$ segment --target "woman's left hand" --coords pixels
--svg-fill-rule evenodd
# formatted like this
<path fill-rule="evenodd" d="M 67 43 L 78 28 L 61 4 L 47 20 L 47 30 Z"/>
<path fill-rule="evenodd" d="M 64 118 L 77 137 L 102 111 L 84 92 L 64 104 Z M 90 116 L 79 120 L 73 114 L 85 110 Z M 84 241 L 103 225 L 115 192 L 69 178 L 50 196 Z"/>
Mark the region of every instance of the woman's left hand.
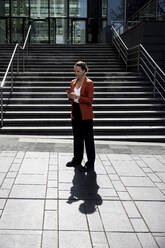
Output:
<path fill-rule="evenodd" d="M 71 99 L 79 99 L 79 95 L 78 97 L 75 93 L 71 92 L 73 93 L 68 94 L 68 97 Z"/>

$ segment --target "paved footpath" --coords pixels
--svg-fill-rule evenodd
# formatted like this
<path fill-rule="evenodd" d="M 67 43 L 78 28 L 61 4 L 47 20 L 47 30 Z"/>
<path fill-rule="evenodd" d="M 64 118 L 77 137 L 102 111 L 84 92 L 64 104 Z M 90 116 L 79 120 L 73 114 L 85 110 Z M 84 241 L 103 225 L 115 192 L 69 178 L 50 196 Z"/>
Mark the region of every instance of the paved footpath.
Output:
<path fill-rule="evenodd" d="M 92 172 L 88 173 L 81 173 L 71 168 L 66 168 L 65 163 L 72 159 L 72 140 L 68 140 L 56 139 L 52 137 L 0 136 L 0 248 L 121 248 L 165 248 L 165 144 L 122 143 L 118 142 L 96 142 L 96 173 Z"/>

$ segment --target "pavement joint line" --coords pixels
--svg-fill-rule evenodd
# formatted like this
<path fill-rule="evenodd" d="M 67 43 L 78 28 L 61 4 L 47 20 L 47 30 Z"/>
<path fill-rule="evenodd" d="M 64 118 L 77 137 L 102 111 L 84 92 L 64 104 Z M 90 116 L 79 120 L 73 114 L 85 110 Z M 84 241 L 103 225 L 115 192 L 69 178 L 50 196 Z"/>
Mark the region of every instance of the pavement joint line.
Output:
<path fill-rule="evenodd" d="M 0 140 L 2 138 L 6 138 L 10 139 L 17 138 L 21 141 L 21 139 L 27 139 L 25 140 L 32 139 L 38 139 L 49 140 L 50 139 L 57 143 L 59 143 L 56 141 L 61 141 L 59 142 L 66 141 L 73 141 L 73 137 L 72 136 L 66 137 L 67 136 L 62 137 L 52 136 L 46 135 L 48 136 L 38 136 L 32 135 L 28 137 L 26 136 L 28 135 L 9 135 L 1 134 L 0 136 Z M 116 141 L 98 140 L 96 137 L 95 139 L 95 143 L 98 144 L 102 143 L 105 144 L 113 144 L 128 145 L 147 146 L 160 146 L 165 147 L 165 143 L 163 142 L 149 142 L 127 141 Z"/>
<path fill-rule="evenodd" d="M 135 207 L 141 218 L 144 223 L 145 227 L 150 231 L 151 235 L 158 247 L 159 247 L 158 243 L 150 229 L 150 228 L 144 217 L 140 211 L 136 203 L 139 201 L 134 200 L 131 195 L 127 189 L 127 188 L 123 183 L 121 179 L 121 178 L 120 174 L 119 177 L 123 186 L 125 187 L 126 191 L 128 194 L 130 198 L 135 206 Z M 135 228 L 129 217 L 128 213 L 123 203 L 125 201 L 121 201 L 122 206 L 126 214 L 131 226 L 132 226 L 133 230 L 135 230 Z M 116 169 L 113 165 L 113 163 L 109 157 L 109 156 L 106 155 L 106 159 L 109 161 L 113 168 L 116 173 L 117 174 L 118 174 Z M 139 242 L 141 246 L 142 247 L 143 247 L 142 243 L 139 237 L 136 232 L 136 237 Z M 136 162 L 133 157 L 133 161 L 135 161 L 136 165 L 141 169 L 137 162 Z M 104 168 L 107 173 L 106 167 L 102 161 L 102 163 Z M 119 196 L 118 192 L 116 190 L 117 195 Z M 150 199 L 148 202 L 152 202 Z M 143 202 L 145 201 L 141 201 L 139 202 Z M 146 199 L 145 202 L 147 202 Z M 164 203 L 165 201 L 165 200 L 163 201 Z M 112 181 L 111 178 L 110 180 Z M 132 157 L 131 158 L 132 160 Z M 113 185 L 113 182 L 112 183 Z"/>
<path fill-rule="evenodd" d="M 45 231 L 58 231 L 58 229 L 47 229 L 49 228 L 45 229 L 1 229 L 0 227 L 0 231 L 30 231 L 28 232 L 35 231 L 42 231 L 40 232 Z M 137 234 L 146 233 L 152 233 L 154 232 L 149 231 L 105 231 L 107 233 L 132 233 L 136 234 L 137 232 Z M 78 232 L 84 232 L 89 233 L 89 231 L 88 230 L 76 229 L 77 230 L 73 229 L 68 230 L 64 229 L 59 229 L 59 231 L 68 232 L 73 232 L 71 231 Z M 104 233 L 104 231 L 95 231 L 91 231 L 91 233 Z M 165 235 L 164 232 L 155 232 L 153 233 L 156 234 L 163 234 Z M 1 234 L 0 232 L 0 235 L 7 235 L 5 234 Z M 160 237 L 164 237 L 165 236 L 160 236 Z M 23 234 L 21 235 L 25 235 L 27 234 Z M 12 235 L 11 233 L 10 235 Z M 39 233 L 38 235 L 40 235 Z M 158 237 L 157 235 L 156 237 Z"/>
<path fill-rule="evenodd" d="M 119 180 L 121 183 L 121 184 L 125 189 L 125 191 L 121 191 L 117 190 L 114 184 L 109 175 L 105 165 L 104 164 L 102 158 L 101 160 L 101 156 L 100 158 L 102 165 L 106 172 L 109 178 L 109 179 L 113 186 L 115 191 L 116 191 L 116 193 L 118 196 L 119 198 L 119 192 L 127 192 L 130 198 L 133 200 L 130 194 L 127 190 L 126 186 L 123 183 L 121 179 L 121 177 L 119 174 Z M 123 203 L 123 201 L 120 201 L 121 204 L 124 210 L 130 224 L 130 225 L 135 232 L 135 228 L 133 224 L 134 223 L 132 223 L 128 213 Z M 118 174 L 111 161 L 108 156 L 105 156 L 105 161 L 109 161 L 116 174 L 118 175 Z M 150 230 L 147 224 L 143 218 L 143 217 L 137 207 L 135 203 L 134 203 L 137 210 L 144 222 L 148 230 L 150 231 Z M 136 234 L 137 241 L 138 239 L 140 246 L 141 244 L 141 248 L 143 248 L 142 244 L 137 234 L 138 233 L 134 233 Z"/>
<path fill-rule="evenodd" d="M 47 177 L 46 184 L 43 185 L 46 185 L 45 195 L 44 206 L 43 214 L 42 223 L 42 230 L 40 247 L 42 248 L 43 238 L 43 234 L 44 236 L 43 232 L 45 223 L 45 219 L 46 205 L 46 199 L 48 188 L 48 184 L 49 172 L 50 158 L 51 154 L 49 152 L 49 158 L 48 163 L 47 174 L 46 179 Z"/>
<path fill-rule="evenodd" d="M 108 241 L 107 233 L 105 229 L 103 220 L 101 214 L 99 207 L 98 205 L 97 207 L 98 211 L 101 222 L 104 234 L 109 248 L 110 248 L 109 239 Z"/>
<path fill-rule="evenodd" d="M 0 200 L 6 200 L 4 199 L 9 200 L 35 200 L 33 201 L 42 200 L 55 200 L 64 201 L 69 199 L 67 198 L 56 198 L 58 197 L 54 198 L 20 198 L 10 197 L 12 198 L 8 197 L 0 197 Z M 123 199 L 106 199 L 107 197 L 103 198 L 101 198 L 105 201 L 109 201 L 112 202 L 110 201 L 130 202 L 165 202 L 165 200 L 143 200 L 135 199 L 131 200 Z M 88 199 L 90 198 L 85 198 L 82 200 L 88 200 L 92 201 L 97 199 L 98 198 Z M 77 202 L 77 200 L 74 200 L 74 197 L 73 200 L 73 201 Z M 122 191 L 125 192 L 127 191 Z"/>

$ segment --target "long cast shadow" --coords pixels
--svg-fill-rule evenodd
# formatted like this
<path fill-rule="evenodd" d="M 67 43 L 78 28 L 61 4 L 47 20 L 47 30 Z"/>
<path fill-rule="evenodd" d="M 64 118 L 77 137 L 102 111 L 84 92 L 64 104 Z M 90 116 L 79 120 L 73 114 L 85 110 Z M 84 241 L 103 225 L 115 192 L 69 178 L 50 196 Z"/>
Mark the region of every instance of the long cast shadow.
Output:
<path fill-rule="evenodd" d="M 79 209 L 81 213 L 86 214 L 91 214 L 95 212 L 97 206 L 102 204 L 102 199 L 100 195 L 98 193 L 99 186 L 97 184 L 97 176 L 95 172 L 93 171 L 94 172 L 83 173 L 78 171 L 80 170 L 75 169 L 75 174 L 72 181 L 73 185 L 70 190 L 70 195 L 67 201 L 68 204 L 70 204 L 76 201 L 83 200 L 84 202 L 80 204 Z"/>

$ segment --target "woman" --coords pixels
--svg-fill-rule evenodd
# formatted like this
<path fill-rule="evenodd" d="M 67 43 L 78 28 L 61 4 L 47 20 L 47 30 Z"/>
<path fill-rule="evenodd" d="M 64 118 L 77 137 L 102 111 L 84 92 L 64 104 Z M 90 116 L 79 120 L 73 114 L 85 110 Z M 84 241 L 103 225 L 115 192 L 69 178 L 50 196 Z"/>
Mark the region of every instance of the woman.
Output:
<path fill-rule="evenodd" d="M 65 165 L 68 167 L 76 167 L 82 172 L 94 171 L 95 154 L 95 150 L 93 132 L 93 118 L 94 116 L 92 108 L 93 96 L 93 82 L 87 78 L 86 74 L 88 70 L 87 65 L 83 61 L 78 61 L 74 66 L 74 70 L 76 79 L 72 80 L 71 85 L 70 91 L 67 91 L 68 97 L 71 101 L 72 105 L 72 110 L 71 115 L 72 121 L 72 125 L 74 140 L 74 156 L 72 160 Z M 81 164 L 83 159 L 84 149 L 84 140 L 85 142 L 86 152 L 88 161 L 86 162 L 84 168 Z"/>

